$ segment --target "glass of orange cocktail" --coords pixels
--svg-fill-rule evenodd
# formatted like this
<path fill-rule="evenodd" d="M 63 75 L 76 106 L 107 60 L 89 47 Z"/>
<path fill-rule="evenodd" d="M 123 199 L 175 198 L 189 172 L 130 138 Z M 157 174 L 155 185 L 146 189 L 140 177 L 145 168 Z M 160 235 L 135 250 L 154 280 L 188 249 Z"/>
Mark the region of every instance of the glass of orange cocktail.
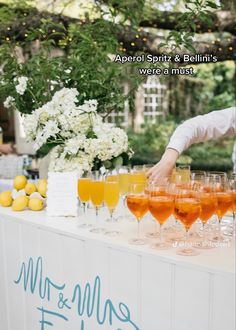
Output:
<path fill-rule="evenodd" d="M 213 188 L 212 188 L 216 194 L 217 202 L 216 214 L 218 219 L 218 226 L 217 230 L 213 233 L 212 241 L 217 242 L 224 242 L 225 240 L 224 236 L 223 235 L 221 226 L 222 220 L 224 216 L 231 208 L 233 204 L 233 199 L 231 191 L 229 186 L 229 182 L 227 178 L 227 176 L 214 174 L 209 177 Z"/>
<path fill-rule="evenodd" d="M 95 171 L 93 172 L 92 173 L 92 180 L 90 186 L 90 198 L 93 205 L 95 209 L 96 215 L 96 223 L 98 223 L 98 219 L 99 211 L 104 201 L 104 192 L 105 184 L 104 177 L 99 171 Z M 100 227 L 97 227 L 89 231 L 96 233 L 101 233 L 105 231 L 105 229 Z"/>
<path fill-rule="evenodd" d="M 141 237 L 140 228 L 140 224 L 141 220 L 145 215 L 148 211 L 148 196 L 145 192 L 145 184 L 146 183 L 143 182 L 139 183 L 132 183 L 129 185 L 129 189 L 127 197 L 127 206 L 130 211 L 135 217 L 137 221 L 137 236 L 128 241 L 132 244 L 138 245 L 142 245 L 146 243 L 146 240 Z"/>
<path fill-rule="evenodd" d="M 214 191 L 206 192 L 203 186 L 202 190 L 198 192 L 198 197 L 200 201 L 201 205 L 201 211 L 199 217 L 202 223 L 203 236 L 202 240 L 198 243 L 197 247 L 199 248 L 208 249 L 213 247 L 210 241 L 206 236 L 206 225 L 209 220 L 215 213 L 217 209 L 217 204 L 218 206 L 216 194 Z"/>
<path fill-rule="evenodd" d="M 159 249 L 167 249 L 171 247 L 172 246 L 164 241 L 162 233 L 162 229 L 163 225 L 172 214 L 174 210 L 174 198 L 170 193 L 168 189 L 170 187 L 169 186 L 168 182 L 165 186 L 158 183 L 158 179 L 154 185 L 153 183 L 149 189 L 149 210 L 152 215 L 154 218 L 159 224 L 160 228 L 160 232 L 159 234 L 160 238 L 156 243 L 152 245 L 152 248 Z"/>
<path fill-rule="evenodd" d="M 232 202 L 231 209 L 233 217 L 233 223 L 228 226 L 226 231 L 224 233 L 225 235 L 230 236 L 236 236 L 236 173 L 234 173 L 230 176 L 229 181 L 229 186 L 231 193 L 232 198 Z"/>
<path fill-rule="evenodd" d="M 201 204 L 200 200 L 197 195 L 197 194 L 192 193 L 192 196 L 188 197 L 187 198 L 183 191 L 178 191 L 175 201 L 175 208 L 174 206 L 175 213 L 178 219 L 179 220 L 180 220 L 183 225 L 185 229 L 186 234 L 185 238 L 184 247 L 178 250 L 177 253 L 181 255 L 188 256 L 193 256 L 198 254 L 198 252 L 191 247 L 189 243 L 189 231 L 192 226 L 198 218 L 200 216 L 201 210 Z"/>
<path fill-rule="evenodd" d="M 111 222 L 112 223 L 117 222 L 117 219 L 114 218 L 114 212 L 119 202 L 119 197 L 120 193 L 119 188 L 119 183 L 118 176 L 112 176 L 108 175 L 105 179 L 104 188 L 104 201 L 109 211 L 110 217 L 107 221 Z M 111 236 L 115 236 L 119 234 L 119 232 L 115 230 L 110 230 L 105 233 L 105 234 Z"/>
<path fill-rule="evenodd" d="M 91 184 L 92 179 L 91 172 L 85 172 L 78 180 L 78 195 L 79 199 L 83 206 L 84 216 L 86 216 L 86 214 L 87 206 L 90 200 L 90 196 Z M 90 226 L 92 225 L 87 222 L 80 225 L 80 228 L 85 228 L 92 227 Z"/>

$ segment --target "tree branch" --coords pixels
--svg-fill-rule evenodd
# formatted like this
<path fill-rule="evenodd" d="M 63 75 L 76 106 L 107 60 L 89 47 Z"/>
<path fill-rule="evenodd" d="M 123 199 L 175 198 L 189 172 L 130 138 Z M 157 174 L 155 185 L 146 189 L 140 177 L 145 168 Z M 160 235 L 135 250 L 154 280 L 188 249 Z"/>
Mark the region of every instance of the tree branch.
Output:
<path fill-rule="evenodd" d="M 195 22 L 196 26 L 196 33 L 213 32 L 228 32 L 236 36 L 236 11 L 219 11 L 212 14 L 212 23 L 210 28 L 208 24 L 198 21 Z M 141 21 L 139 26 L 146 27 L 152 27 L 162 29 L 175 30 L 179 31 L 179 21 L 180 23 L 182 13 L 178 12 L 157 11 L 153 11 L 151 19 Z M 191 31 L 191 27 L 190 28 Z"/>

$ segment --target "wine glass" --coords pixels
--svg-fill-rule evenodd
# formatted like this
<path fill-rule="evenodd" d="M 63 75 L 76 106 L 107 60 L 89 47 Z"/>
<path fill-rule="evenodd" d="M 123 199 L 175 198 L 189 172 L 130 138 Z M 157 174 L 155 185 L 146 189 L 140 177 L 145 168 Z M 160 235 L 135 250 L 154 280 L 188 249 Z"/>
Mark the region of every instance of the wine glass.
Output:
<path fill-rule="evenodd" d="M 159 178 L 154 181 L 156 182 L 151 182 L 146 186 L 145 191 L 146 193 L 149 197 L 165 196 L 167 195 L 167 187 L 169 182 L 169 178 Z M 155 218 L 154 223 L 155 221 L 155 227 L 154 231 L 146 233 L 146 237 L 151 238 L 157 238 L 161 235 L 160 234 L 158 223 Z"/>
<path fill-rule="evenodd" d="M 104 201 L 109 211 L 110 217 L 107 221 L 111 223 L 114 223 L 118 221 L 114 217 L 114 212 L 118 204 L 119 200 L 119 183 L 118 176 L 116 175 L 109 176 L 109 175 L 105 178 L 104 189 Z M 105 235 L 111 236 L 115 236 L 119 234 L 119 232 L 115 230 L 111 230 L 113 231 L 107 231 L 106 230 Z"/>
<path fill-rule="evenodd" d="M 133 183 L 146 183 L 147 179 L 145 169 L 144 171 L 143 165 L 135 165 L 131 171 L 130 176 L 130 182 Z"/>
<path fill-rule="evenodd" d="M 213 247 L 210 240 L 206 238 L 206 225 L 209 219 L 215 214 L 217 207 L 217 199 L 215 191 L 208 192 L 204 191 L 204 187 L 200 192 L 199 190 L 198 196 L 200 200 L 201 206 L 201 212 L 199 217 L 202 223 L 203 236 L 202 240 L 197 244 L 197 248 L 208 249 Z"/>
<path fill-rule="evenodd" d="M 179 190 L 175 201 L 175 212 L 178 218 L 184 226 L 186 234 L 185 237 L 184 247 L 178 250 L 177 249 L 177 254 L 179 254 L 185 256 L 193 256 L 198 255 L 198 252 L 191 247 L 190 248 L 189 241 L 189 231 L 194 222 L 195 222 L 200 215 L 201 211 L 201 204 L 199 199 L 196 193 L 192 193 L 190 197 L 185 197 L 187 196 L 189 192 L 186 193 L 184 190 Z"/>
<path fill-rule="evenodd" d="M 218 220 L 218 228 L 214 233 L 212 239 L 213 242 L 222 242 L 226 241 L 223 235 L 221 225 L 223 216 L 227 213 L 228 210 L 230 210 L 233 204 L 233 200 L 227 177 L 223 176 L 216 175 L 212 176 L 211 176 L 214 190 L 217 198 L 217 204 L 216 213 Z"/>
<path fill-rule="evenodd" d="M 171 245 L 165 242 L 163 238 L 162 227 L 163 225 L 174 211 L 174 197 L 172 196 L 168 193 L 168 189 L 169 185 L 167 183 L 164 187 L 163 185 L 161 191 L 158 189 L 160 189 L 160 185 L 157 180 L 155 184 L 154 184 L 150 187 L 149 200 L 148 198 L 149 204 L 149 210 L 152 215 L 157 222 L 159 223 L 160 227 L 160 239 L 154 244 L 150 247 L 157 249 L 167 249 L 171 247 Z"/>
<path fill-rule="evenodd" d="M 181 164 L 177 165 L 177 166 L 175 170 L 175 180 L 178 179 L 176 180 L 180 183 L 188 183 L 190 180 L 190 165 Z"/>
<path fill-rule="evenodd" d="M 229 181 L 229 187 L 231 192 L 232 198 L 232 204 L 231 208 L 233 217 L 233 222 L 227 229 L 224 233 L 227 236 L 236 236 L 236 173 L 234 173 L 230 176 Z"/>
<path fill-rule="evenodd" d="M 94 171 L 93 173 L 92 171 L 92 176 L 93 180 L 91 181 L 90 188 L 90 195 L 91 201 L 95 209 L 96 215 L 96 221 L 98 224 L 99 219 L 98 214 L 99 216 L 99 211 L 104 201 L 104 187 L 105 185 L 104 180 L 104 176 L 98 171 Z M 99 227 L 89 230 L 94 233 L 101 233 L 105 231 L 105 229 L 101 227 Z"/>
<path fill-rule="evenodd" d="M 82 176 L 78 179 L 78 196 L 83 206 L 83 210 L 84 216 L 85 218 L 88 203 L 90 199 L 90 195 L 91 183 L 92 180 L 91 176 L 91 172 L 84 172 Z M 91 227 L 91 224 L 87 223 L 85 223 L 78 226 L 81 228 L 86 228 Z"/>
<path fill-rule="evenodd" d="M 129 189 L 127 197 L 127 204 L 128 208 L 133 215 L 134 215 L 137 221 L 137 235 L 136 237 L 129 240 L 130 243 L 136 245 L 141 245 L 146 244 L 146 240 L 141 237 L 140 230 L 140 222 L 141 220 L 148 211 L 148 197 L 146 193 L 145 192 L 145 183 L 132 183 L 129 185 Z"/>

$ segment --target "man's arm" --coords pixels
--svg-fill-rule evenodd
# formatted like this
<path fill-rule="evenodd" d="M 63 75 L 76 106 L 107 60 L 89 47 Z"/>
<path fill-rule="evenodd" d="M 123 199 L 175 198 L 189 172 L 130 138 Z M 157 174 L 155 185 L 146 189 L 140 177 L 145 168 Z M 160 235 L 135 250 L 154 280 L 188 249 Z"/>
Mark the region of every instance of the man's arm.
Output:
<path fill-rule="evenodd" d="M 148 173 L 148 175 L 151 180 L 157 177 L 166 176 L 170 175 L 174 167 L 179 155 L 191 145 L 195 143 L 203 142 L 211 139 L 215 139 L 226 136 L 236 136 L 236 107 L 232 107 L 224 110 L 214 111 L 208 114 L 200 116 L 195 117 L 186 121 L 177 128 L 173 134 L 167 147 L 166 150 L 161 159 Z"/>

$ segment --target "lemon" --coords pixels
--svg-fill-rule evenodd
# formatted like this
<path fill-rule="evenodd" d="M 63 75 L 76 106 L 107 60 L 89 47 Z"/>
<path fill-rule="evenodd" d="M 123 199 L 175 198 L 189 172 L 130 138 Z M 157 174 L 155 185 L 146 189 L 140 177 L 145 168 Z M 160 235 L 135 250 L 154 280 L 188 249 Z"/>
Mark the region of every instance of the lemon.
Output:
<path fill-rule="evenodd" d="M 46 197 L 47 191 L 47 181 L 46 179 L 42 179 L 38 181 L 37 187 L 38 191 L 41 195 L 41 196 Z"/>
<path fill-rule="evenodd" d="M 31 198 L 29 201 L 28 207 L 32 210 L 34 211 L 38 211 L 42 210 L 44 206 L 44 201 L 43 203 L 42 199 L 38 198 Z"/>
<path fill-rule="evenodd" d="M 0 202 L 1 206 L 8 207 L 12 205 L 12 200 L 13 202 L 12 195 L 11 191 L 4 191 L 6 192 L 2 192 L 0 195 Z"/>
<path fill-rule="evenodd" d="M 30 199 L 26 196 L 18 196 L 13 202 L 12 207 L 13 211 L 21 211 L 23 210 L 27 207 L 29 200 Z"/>
<path fill-rule="evenodd" d="M 16 176 L 13 183 L 15 189 L 18 190 L 24 189 L 27 183 L 27 178 L 25 176 L 21 175 L 17 176 Z"/>
<path fill-rule="evenodd" d="M 25 187 L 25 192 L 27 195 L 31 195 L 33 193 L 37 191 L 37 189 L 34 183 L 27 183 Z"/>

